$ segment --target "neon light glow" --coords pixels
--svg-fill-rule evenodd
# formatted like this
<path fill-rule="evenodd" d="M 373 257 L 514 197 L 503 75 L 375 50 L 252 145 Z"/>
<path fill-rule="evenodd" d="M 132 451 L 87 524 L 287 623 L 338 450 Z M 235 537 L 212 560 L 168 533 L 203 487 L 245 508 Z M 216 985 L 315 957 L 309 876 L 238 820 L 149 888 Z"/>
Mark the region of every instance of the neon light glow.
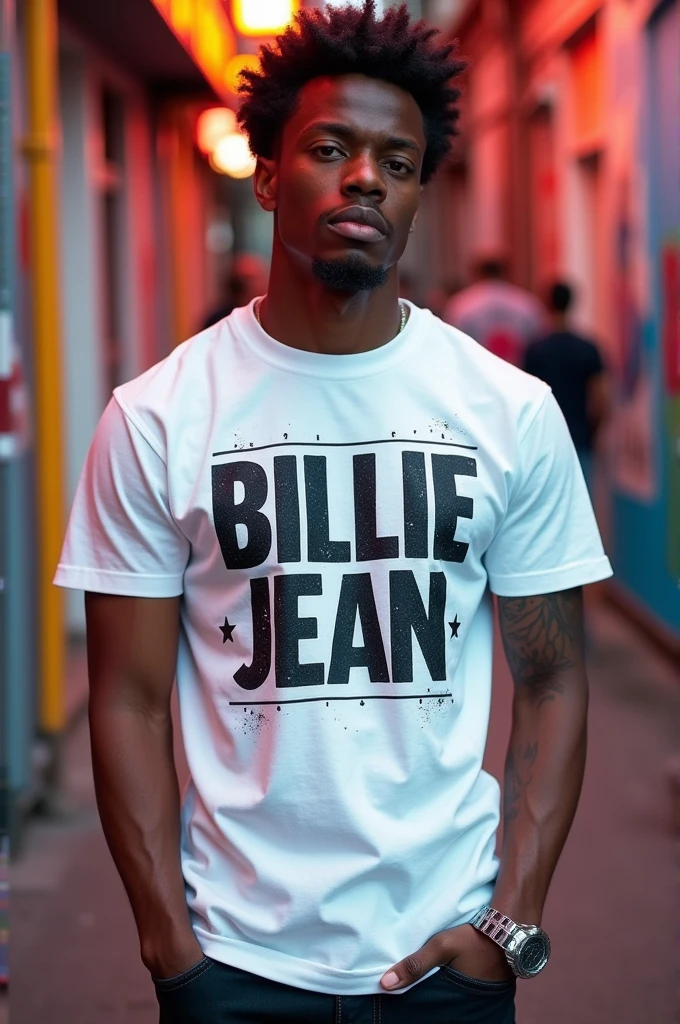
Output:
<path fill-rule="evenodd" d="M 238 32 L 246 36 L 254 36 L 269 35 L 282 31 L 289 22 L 299 6 L 298 0 L 233 0 L 232 6 L 233 20 Z"/>
<path fill-rule="evenodd" d="M 231 109 L 224 107 L 215 107 L 204 110 L 199 116 L 196 127 L 196 140 L 198 148 L 205 154 L 210 154 L 221 139 L 237 130 L 236 115 Z"/>
<path fill-rule="evenodd" d="M 226 97 L 228 90 L 225 79 L 225 69 L 237 50 L 235 35 L 220 0 L 153 0 L 154 5 L 218 94 Z"/>
<path fill-rule="evenodd" d="M 246 178 L 253 174 L 256 162 L 249 149 L 247 137 L 239 132 L 229 134 L 220 140 L 215 147 L 210 157 L 210 163 L 214 170 L 234 178 Z"/>

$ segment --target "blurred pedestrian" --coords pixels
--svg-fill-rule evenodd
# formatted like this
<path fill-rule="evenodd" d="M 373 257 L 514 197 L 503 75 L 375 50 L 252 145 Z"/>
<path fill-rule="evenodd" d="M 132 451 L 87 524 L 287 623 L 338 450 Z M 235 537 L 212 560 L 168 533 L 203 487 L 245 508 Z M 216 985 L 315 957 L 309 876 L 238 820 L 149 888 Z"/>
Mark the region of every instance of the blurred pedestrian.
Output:
<path fill-rule="evenodd" d="M 587 685 L 582 656 L 582 586 L 611 574 L 569 435 L 548 387 L 488 353 L 466 336 L 400 296 L 397 266 L 417 215 L 422 190 L 451 150 L 460 71 L 454 45 L 397 7 L 380 19 L 371 0 L 361 8 L 305 8 L 245 80 L 240 118 L 257 158 L 253 189 L 262 208 L 275 214 L 271 272 L 266 295 L 227 317 L 230 345 L 216 344 L 213 331 L 195 336 L 146 373 L 117 389 L 98 427 L 74 504 L 57 583 L 86 589 L 92 747 L 99 809 L 109 846 L 130 898 L 145 964 L 154 979 L 163 1024 L 389 1021 L 393 1024 L 512 1024 L 517 977 L 535 977 L 547 963 L 551 945 L 540 925 L 548 887 L 576 808 L 584 769 Z M 498 784 L 482 769 L 491 700 L 493 629 L 490 590 L 497 594 L 501 630 L 516 689 L 507 771 L 503 852 L 495 854 L 500 808 Z M 173 763 L 170 699 L 175 673 L 190 780 L 180 809 Z"/>
<path fill-rule="evenodd" d="M 608 415 L 610 404 L 608 379 L 599 349 L 595 342 L 574 331 L 570 325 L 569 314 L 574 296 L 572 287 L 564 281 L 556 281 L 550 289 L 548 302 L 553 328 L 547 336 L 531 344 L 525 354 L 524 369 L 550 386 L 565 418 L 589 488 L 592 488 L 593 466 L 593 452 L 599 432 Z"/>
<path fill-rule="evenodd" d="M 266 291 L 267 285 L 267 266 L 265 261 L 259 256 L 249 253 L 244 253 L 236 255 L 226 276 L 222 299 L 219 305 L 212 310 L 205 319 L 201 329 L 207 329 L 226 317 L 236 308 L 247 305 L 253 298 L 263 295 Z"/>
<path fill-rule="evenodd" d="M 506 261 L 499 253 L 480 256 L 476 263 L 476 281 L 453 296 L 445 307 L 443 319 L 472 337 L 485 348 L 514 365 L 521 366 L 527 345 L 545 332 L 548 325 L 545 309 L 534 295 L 508 281 Z"/>

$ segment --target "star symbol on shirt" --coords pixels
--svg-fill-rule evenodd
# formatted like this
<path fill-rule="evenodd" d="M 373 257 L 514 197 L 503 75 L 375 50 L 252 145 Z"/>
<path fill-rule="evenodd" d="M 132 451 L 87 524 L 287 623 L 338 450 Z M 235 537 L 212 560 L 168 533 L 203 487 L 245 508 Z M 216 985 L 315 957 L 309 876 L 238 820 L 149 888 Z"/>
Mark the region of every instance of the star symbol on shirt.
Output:
<path fill-rule="evenodd" d="M 458 630 L 461 624 L 456 614 L 454 620 L 448 623 L 451 629 L 451 638 L 459 638 L 458 634 Z"/>
<path fill-rule="evenodd" d="M 223 643 L 229 640 L 233 643 L 233 638 L 232 634 L 234 629 L 236 628 L 235 625 L 230 625 L 226 616 L 225 615 L 224 625 L 219 627 L 223 634 Z"/>

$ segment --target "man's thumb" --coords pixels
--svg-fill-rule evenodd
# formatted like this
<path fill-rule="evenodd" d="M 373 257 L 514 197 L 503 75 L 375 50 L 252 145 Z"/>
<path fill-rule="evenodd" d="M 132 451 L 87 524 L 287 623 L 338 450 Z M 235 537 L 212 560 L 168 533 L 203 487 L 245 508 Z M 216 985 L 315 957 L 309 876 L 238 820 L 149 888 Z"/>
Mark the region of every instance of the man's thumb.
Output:
<path fill-rule="evenodd" d="M 385 973 L 381 979 L 381 984 L 387 991 L 393 991 L 414 983 L 441 963 L 441 950 L 433 937 L 421 949 L 402 960 Z"/>

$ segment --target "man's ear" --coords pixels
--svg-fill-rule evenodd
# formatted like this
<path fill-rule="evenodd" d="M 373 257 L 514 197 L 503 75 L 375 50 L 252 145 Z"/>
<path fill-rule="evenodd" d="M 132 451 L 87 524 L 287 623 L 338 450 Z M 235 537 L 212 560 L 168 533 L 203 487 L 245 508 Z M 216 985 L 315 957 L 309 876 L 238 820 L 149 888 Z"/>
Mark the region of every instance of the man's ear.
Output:
<path fill-rule="evenodd" d="M 415 228 L 419 214 L 420 210 L 417 210 L 412 220 L 412 221 L 411 225 L 409 229 L 409 233 L 413 232 Z"/>
<path fill-rule="evenodd" d="M 258 157 L 254 174 L 254 191 L 257 200 L 262 209 L 268 212 L 273 212 L 277 206 L 277 196 L 278 170 L 276 160 L 267 158 Z"/>

